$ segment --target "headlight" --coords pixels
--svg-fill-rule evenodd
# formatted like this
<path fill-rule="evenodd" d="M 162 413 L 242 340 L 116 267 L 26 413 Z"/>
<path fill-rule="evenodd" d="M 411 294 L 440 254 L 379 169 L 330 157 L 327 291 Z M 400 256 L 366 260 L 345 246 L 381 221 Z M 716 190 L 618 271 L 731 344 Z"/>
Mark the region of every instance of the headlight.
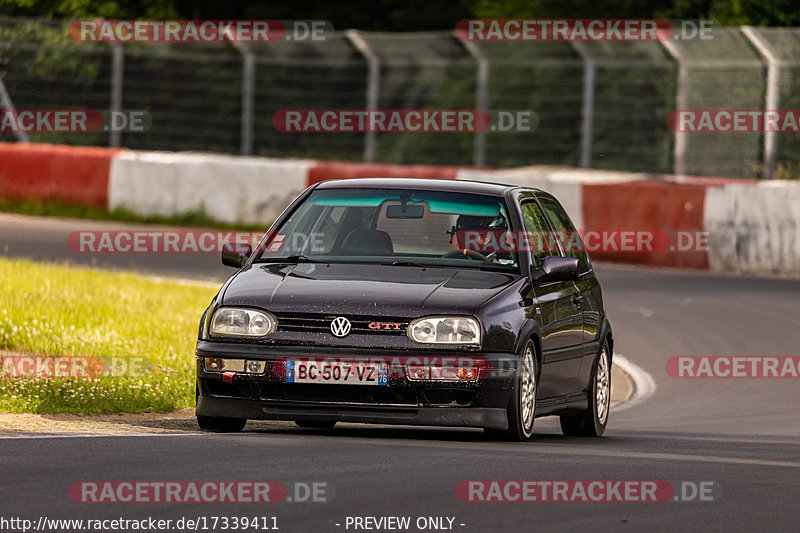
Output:
<path fill-rule="evenodd" d="M 480 344 L 480 326 L 477 320 L 471 317 L 452 317 L 442 316 L 440 317 L 427 317 L 414 320 L 409 324 L 408 335 L 413 341 L 421 343 L 442 344 Z"/>
<path fill-rule="evenodd" d="M 275 331 L 277 323 L 274 317 L 269 312 L 258 311 L 250 309 L 228 308 L 221 308 L 215 313 L 211 323 L 210 332 L 211 336 L 231 336 L 264 337 Z"/>

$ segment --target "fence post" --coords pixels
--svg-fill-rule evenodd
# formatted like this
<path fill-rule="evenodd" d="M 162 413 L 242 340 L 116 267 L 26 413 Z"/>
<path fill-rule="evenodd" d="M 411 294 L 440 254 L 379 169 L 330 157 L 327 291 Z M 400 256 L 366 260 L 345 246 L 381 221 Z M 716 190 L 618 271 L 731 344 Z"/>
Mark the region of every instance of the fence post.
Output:
<path fill-rule="evenodd" d="M 250 48 L 244 43 L 237 40 L 233 34 L 232 30 L 229 28 L 225 30 L 225 37 L 241 55 L 243 67 L 242 74 L 241 114 L 240 123 L 240 155 L 252 155 L 253 151 L 253 130 L 254 102 L 255 64 L 255 56 Z"/>
<path fill-rule="evenodd" d="M 584 168 L 590 168 L 592 164 L 593 130 L 593 120 L 595 97 L 596 63 L 583 42 L 575 41 L 570 41 L 571 45 L 580 56 L 584 64 L 583 80 L 582 103 L 581 118 L 582 116 L 581 137 L 581 149 L 580 166 Z"/>
<path fill-rule="evenodd" d="M 377 110 L 379 97 L 380 85 L 380 59 L 370 47 L 357 30 L 347 30 L 344 35 L 351 43 L 365 58 L 368 66 L 366 107 L 368 111 L 373 111 Z M 376 150 L 376 132 L 369 126 L 365 136 L 364 161 L 368 163 L 374 162 Z M 367 124 L 372 124 L 369 120 Z"/>
<path fill-rule="evenodd" d="M 124 49 L 123 45 L 117 42 L 111 42 L 112 63 L 110 105 L 110 110 L 113 114 L 122 110 L 124 78 Z M 109 146 L 113 148 L 118 148 L 121 144 L 121 136 L 122 132 L 113 127 L 113 117 L 109 137 Z"/>
<path fill-rule="evenodd" d="M 689 92 L 689 71 L 685 60 L 679 49 L 674 42 L 667 40 L 660 41 L 667 51 L 678 64 L 678 83 L 676 93 L 676 110 L 682 110 L 688 108 Z M 680 175 L 686 174 L 685 156 L 687 143 L 687 137 L 686 132 L 674 131 L 674 138 L 673 163 L 673 173 Z"/>
<path fill-rule="evenodd" d="M 476 109 L 484 112 L 488 112 L 488 87 L 490 76 L 490 63 L 486 56 L 474 42 L 456 37 L 456 38 L 465 48 L 470 55 L 476 60 L 478 68 L 477 73 L 475 102 L 476 100 Z M 473 165 L 477 167 L 482 167 L 486 165 L 487 136 L 487 130 L 474 131 L 473 156 Z"/>
<path fill-rule="evenodd" d="M 0 109 L 4 109 L 15 117 L 16 117 L 16 109 L 12 101 L 3 81 L 4 72 L 0 71 Z M 28 143 L 29 139 L 26 133 L 19 128 L 14 128 L 14 134 L 19 142 Z M 2 68 L 1 64 L 0 68 Z"/>
<path fill-rule="evenodd" d="M 767 72 L 765 106 L 765 111 L 778 110 L 779 106 L 779 88 L 780 70 L 782 63 L 775 55 L 766 41 L 756 34 L 753 28 L 748 26 L 742 26 L 740 30 L 767 62 Z M 776 157 L 776 131 L 764 129 L 764 146 L 762 179 L 770 179 L 774 176 Z"/>

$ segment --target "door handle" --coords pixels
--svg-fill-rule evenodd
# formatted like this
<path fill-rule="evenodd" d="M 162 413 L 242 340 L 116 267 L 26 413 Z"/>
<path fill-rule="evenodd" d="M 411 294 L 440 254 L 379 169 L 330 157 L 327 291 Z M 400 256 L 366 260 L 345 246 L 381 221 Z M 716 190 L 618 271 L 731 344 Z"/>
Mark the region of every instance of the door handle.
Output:
<path fill-rule="evenodd" d="M 582 294 L 577 293 L 572 296 L 572 303 L 579 306 L 583 299 L 584 298 Z"/>

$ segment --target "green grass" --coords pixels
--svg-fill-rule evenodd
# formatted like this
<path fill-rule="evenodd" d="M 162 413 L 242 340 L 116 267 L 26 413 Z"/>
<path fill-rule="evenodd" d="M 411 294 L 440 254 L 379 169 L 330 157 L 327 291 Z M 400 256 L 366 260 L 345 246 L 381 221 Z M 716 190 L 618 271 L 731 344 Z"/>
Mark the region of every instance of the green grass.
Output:
<path fill-rule="evenodd" d="M 194 404 L 194 347 L 200 315 L 215 294 L 215 289 L 152 280 L 131 274 L 99 271 L 66 265 L 40 264 L 25 260 L 0 258 L 0 350 L 50 356 L 143 357 L 150 363 L 145 371 L 128 376 L 102 375 L 98 377 L 12 378 L 0 379 L 0 411 L 10 412 L 98 414 L 123 412 L 168 411 Z"/>
<path fill-rule="evenodd" d="M 210 217 L 202 210 L 167 217 L 161 216 L 141 216 L 123 208 L 117 208 L 111 211 L 98 207 L 75 205 L 57 202 L 43 202 L 39 200 L 7 200 L 0 202 L 0 212 L 4 212 L 37 216 L 52 216 L 101 220 L 110 220 L 139 223 L 203 227 L 207 227 L 223 229 L 234 229 L 246 231 L 266 231 L 270 223 L 255 225 L 237 225 L 222 223 Z"/>

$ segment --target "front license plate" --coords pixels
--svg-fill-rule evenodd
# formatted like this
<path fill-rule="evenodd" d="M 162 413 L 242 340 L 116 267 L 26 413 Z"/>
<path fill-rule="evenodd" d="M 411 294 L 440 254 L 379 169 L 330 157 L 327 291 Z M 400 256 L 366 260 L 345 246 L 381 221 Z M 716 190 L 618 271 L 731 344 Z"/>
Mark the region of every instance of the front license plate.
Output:
<path fill-rule="evenodd" d="M 286 360 L 286 383 L 312 383 L 335 384 L 358 385 L 387 386 L 388 363 L 323 361 L 307 360 Z"/>

